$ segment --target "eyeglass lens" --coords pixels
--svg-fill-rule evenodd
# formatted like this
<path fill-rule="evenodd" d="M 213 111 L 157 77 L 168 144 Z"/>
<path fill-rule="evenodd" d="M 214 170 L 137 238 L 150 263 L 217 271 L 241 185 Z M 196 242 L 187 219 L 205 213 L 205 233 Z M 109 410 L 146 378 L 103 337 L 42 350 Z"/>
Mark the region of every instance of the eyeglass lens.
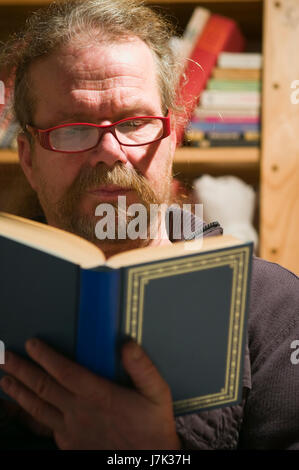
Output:
<path fill-rule="evenodd" d="M 103 134 L 106 130 L 105 128 L 101 128 L 85 125 L 78 125 L 74 126 L 67 126 L 52 130 L 49 137 L 51 146 L 57 150 L 66 151 L 81 151 L 95 146 Z M 162 120 L 153 118 L 139 118 L 122 122 L 114 126 L 116 135 L 120 143 L 126 145 L 139 145 L 149 143 L 163 136 L 163 125 Z"/>

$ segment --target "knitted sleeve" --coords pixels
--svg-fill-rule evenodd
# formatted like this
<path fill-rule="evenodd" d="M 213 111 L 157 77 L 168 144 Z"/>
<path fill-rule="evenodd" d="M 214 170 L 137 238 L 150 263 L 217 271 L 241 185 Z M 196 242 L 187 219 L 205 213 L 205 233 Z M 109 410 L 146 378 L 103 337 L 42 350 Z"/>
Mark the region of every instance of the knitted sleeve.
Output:
<path fill-rule="evenodd" d="M 294 352 L 291 346 L 294 340 L 299 340 L 299 280 L 296 275 L 276 264 L 254 257 L 253 262 L 249 309 L 248 340 L 249 352 L 246 353 L 243 383 L 244 399 L 240 405 L 176 418 L 177 430 L 182 442 L 182 446 L 187 449 L 230 449 L 234 448 L 269 449 L 299 449 L 299 365 L 292 362 L 291 357 Z"/>
<path fill-rule="evenodd" d="M 299 449 L 299 364 L 291 362 L 291 356 L 294 351 L 291 347 L 292 342 L 299 339 L 299 278 L 294 274 L 276 264 L 256 258 L 253 265 L 250 315 L 248 329 L 252 379 L 252 387 L 247 400 L 239 448 L 271 449 Z"/>

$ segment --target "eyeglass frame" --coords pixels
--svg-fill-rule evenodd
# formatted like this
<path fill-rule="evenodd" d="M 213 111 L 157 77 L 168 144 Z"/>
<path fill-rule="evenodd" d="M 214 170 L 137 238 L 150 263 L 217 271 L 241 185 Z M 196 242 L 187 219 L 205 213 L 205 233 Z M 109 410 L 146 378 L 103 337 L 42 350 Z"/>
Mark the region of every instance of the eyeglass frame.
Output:
<path fill-rule="evenodd" d="M 27 131 L 36 136 L 41 146 L 46 149 L 52 151 L 62 153 L 80 153 L 88 151 L 98 146 L 102 138 L 106 132 L 110 132 L 116 139 L 119 144 L 123 146 L 134 147 L 148 145 L 161 140 L 169 136 L 171 132 L 170 117 L 169 115 L 167 116 L 136 116 L 122 119 L 111 124 L 107 125 L 101 125 L 90 123 L 81 122 L 79 123 L 68 123 L 60 125 L 45 129 L 40 129 L 35 127 L 28 124 L 25 126 Z M 83 150 L 74 151 L 70 151 L 58 150 L 52 147 L 50 143 L 50 133 L 54 130 L 60 128 L 74 126 L 78 126 L 86 125 L 91 127 L 95 127 L 99 129 L 106 129 L 101 135 L 99 132 L 99 137 L 97 143 L 91 147 Z M 143 144 L 122 144 L 119 140 L 116 134 L 115 130 L 115 126 L 123 122 L 140 119 L 141 118 L 147 118 L 158 119 L 162 121 L 163 126 L 163 130 L 162 135 L 158 138 Z"/>

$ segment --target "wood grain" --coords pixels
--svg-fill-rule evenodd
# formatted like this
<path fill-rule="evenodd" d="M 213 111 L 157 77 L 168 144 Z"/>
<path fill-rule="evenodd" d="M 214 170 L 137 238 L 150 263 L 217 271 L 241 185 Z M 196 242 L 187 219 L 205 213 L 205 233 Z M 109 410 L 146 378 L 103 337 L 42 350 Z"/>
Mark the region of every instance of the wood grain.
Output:
<path fill-rule="evenodd" d="M 299 27 L 299 0 L 281 0 L 277 2 L 271 1 L 265 3 L 264 46 L 264 52 L 265 60 L 263 86 L 263 120 L 262 124 L 263 134 L 261 169 L 261 202 L 260 239 L 261 243 L 260 250 L 261 256 L 271 261 L 276 262 L 299 274 L 299 141 L 299 104 L 291 104 L 291 84 L 294 80 L 299 79 L 299 62 L 298 49 Z"/>

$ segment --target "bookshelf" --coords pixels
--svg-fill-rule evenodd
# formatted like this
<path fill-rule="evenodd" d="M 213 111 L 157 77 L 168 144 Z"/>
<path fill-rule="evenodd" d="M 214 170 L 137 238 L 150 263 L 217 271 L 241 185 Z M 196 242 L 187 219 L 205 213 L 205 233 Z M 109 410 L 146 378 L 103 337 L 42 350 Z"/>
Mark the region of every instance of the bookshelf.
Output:
<path fill-rule="evenodd" d="M 174 165 L 174 174 L 188 181 L 206 172 L 213 175 L 232 174 L 239 176 L 258 189 L 258 223 L 260 242 L 259 256 L 278 263 L 299 274 L 299 245 L 297 241 L 299 229 L 299 148 L 296 137 L 299 119 L 299 107 L 290 103 L 290 85 L 293 80 L 299 79 L 297 49 L 299 26 L 299 0 L 207 0 L 203 1 L 167 0 L 149 0 L 148 3 L 163 11 L 170 16 L 178 27 L 179 32 L 183 31 L 194 8 L 199 5 L 219 14 L 233 18 L 238 22 L 248 42 L 247 50 L 252 51 L 260 50 L 262 44 L 264 60 L 262 102 L 262 139 L 261 148 L 221 148 L 205 149 L 183 148 L 177 150 Z M 49 3 L 49 0 L 0 0 L 0 40 L 5 40 L 6 36 L 21 26 L 30 12 Z M 12 192 L 9 179 L 13 174 L 18 182 L 26 185 L 20 172 L 16 152 L 3 150 L 0 154 L 0 202 L 3 201 L 3 192 L 8 195 L 8 187 Z"/>

